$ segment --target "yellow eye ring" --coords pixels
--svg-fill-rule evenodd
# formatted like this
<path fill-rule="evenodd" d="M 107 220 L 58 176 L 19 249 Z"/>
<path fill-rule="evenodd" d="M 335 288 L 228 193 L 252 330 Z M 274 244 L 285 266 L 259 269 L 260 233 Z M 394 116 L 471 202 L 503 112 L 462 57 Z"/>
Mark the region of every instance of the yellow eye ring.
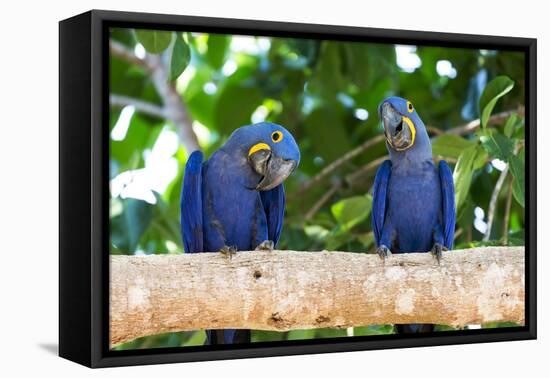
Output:
<path fill-rule="evenodd" d="M 411 102 L 409 101 L 407 101 L 407 109 L 409 113 L 412 113 L 414 110 L 414 108 Z"/>
<path fill-rule="evenodd" d="M 274 143 L 278 143 L 279 142 L 283 139 L 283 135 L 282 132 L 278 131 L 274 131 L 271 135 L 271 138 Z"/>

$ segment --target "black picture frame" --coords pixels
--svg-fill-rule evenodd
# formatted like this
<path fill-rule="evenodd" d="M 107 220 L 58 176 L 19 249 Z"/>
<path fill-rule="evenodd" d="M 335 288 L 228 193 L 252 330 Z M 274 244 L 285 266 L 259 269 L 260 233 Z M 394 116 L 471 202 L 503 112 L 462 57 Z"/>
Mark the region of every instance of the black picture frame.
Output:
<path fill-rule="evenodd" d="M 457 344 L 536 339 L 536 84 L 536 39 L 336 26 L 138 13 L 93 10 L 60 22 L 59 28 L 59 136 L 60 202 L 59 248 L 59 356 L 90 367 L 100 367 L 256 357 Z M 526 281 L 526 325 L 522 327 L 459 331 L 410 337 L 393 335 L 253 344 L 246 345 L 190 347 L 124 351 L 109 351 L 108 339 L 109 247 L 108 136 L 104 129 L 108 122 L 109 97 L 108 88 L 108 27 L 125 27 L 273 36 L 285 36 L 399 44 L 413 44 L 523 51 L 526 55 L 526 193 Z"/>

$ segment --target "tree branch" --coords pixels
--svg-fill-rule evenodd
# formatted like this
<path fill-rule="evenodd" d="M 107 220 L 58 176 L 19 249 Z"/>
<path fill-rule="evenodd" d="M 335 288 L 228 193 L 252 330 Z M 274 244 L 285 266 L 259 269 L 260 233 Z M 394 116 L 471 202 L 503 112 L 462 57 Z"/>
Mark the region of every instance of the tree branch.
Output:
<path fill-rule="evenodd" d="M 313 206 L 309 209 L 304 217 L 304 222 L 311 220 L 315 215 L 330 199 L 339 189 L 341 187 L 341 183 L 337 180 L 331 187 L 319 200 L 315 202 Z"/>
<path fill-rule="evenodd" d="M 315 176 L 301 185 L 293 195 L 296 196 L 304 192 L 315 185 L 326 177 L 335 170 L 348 161 L 359 155 L 374 145 L 381 142 L 385 139 L 383 133 L 370 139 L 366 141 L 362 144 L 344 155 L 330 164 L 322 170 Z"/>
<path fill-rule="evenodd" d="M 200 149 L 196 135 L 192 128 L 192 119 L 181 97 L 177 91 L 174 83 L 169 80 L 168 67 L 163 62 L 161 56 L 153 54 L 146 54 L 144 58 L 137 57 L 135 53 L 122 44 L 112 40 L 110 42 L 110 50 L 112 54 L 126 61 L 140 66 L 149 71 L 153 83 L 163 103 L 163 107 L 164 117 L 172 121 L 178 129 L 180 140 L 184 146 L 188 154 L 196 150 Z"/>
<path fill-rule="evenodd" d="M 136 111 L 147 114 L 162 118 L 166 118 L 166 114 L 163 108 L 157 105 L 148 102 L 133 98 L 121 95 L 111 94 L 110 97 L 110 105 L 119 107 L 132 106 L 134 107 Z"/>
<path fill-rule="evenodd" d="M 509 234 L 509 226 L 511 209 L 512 201 L 513 187 L 513 183 L 514 177 L 510 176 L 509 182 L 508 184 L 506 201 L 505 208 L 505 213 L 503 223 L 503 245 L 507 245 L 509 238 L 508 232 Z"/>
<path fill-rule="evenodd" d="M 152 72 L 152 79 L 155 87 L 160 97 L 162 98 L 167 116 L 178 127 L 180 138 L 186 149 L 189 154 L 194 151 L 200 149 L 196 135 L 192 128 L 192 121 L 191 117 L 183 103 L 183 100 L 177 91 L 174 83 L 170 82 L 169 77 L 168 68 L 163 64 L 160 56 L 148 54 L 148 58 L 156 68 Z"/>
<path fill-rule="evenodd" d="M 524 115 L 524 110 L 525 110 L 523 106 L 519 106 L 516 110 L 510 110 L 495 114 L 490 117 L 488 121 L 488 125 L 491 126 L 498 124 L 504 121 L 513 114 L 518 114 L 522 116 Z M 476 129 L 480 127 L 480 119 L 477 119 L 458 127 L 447 130 L 445 133 L 449 134 L 462 136 L 470 133 Z"/>
<path fill-rule="evenodd" d="M 346 176 L 345 180 L 351 185 L 361 177 L 366 174 L 378 168 L 385 160 L 389 158 L 386 154 L 366 164 L 355 172 L 353 172 Z"/>
<path fill-rule="evenodd" d="M 436 127 L 426 125 L 427 132 L 436 136 L 437 136 L 441 135 L 445 133 L 445 131 L 440 129 Z"/>
<path fill-rule="evenodd" d="M 501 321 L 524 322 L 524 273 L 524 247 L 489 247 L 445 252 L 439 266 L 429 253 L 395 254 L 383 262 L 373 254 L 336 252 L 255 251 L 238 253 L 230 259 L 218 253 L 140 256 L 111 256 L 110 317 L 110 338 L 113 345 L 147 335 L 188 330 L 238 328 L 282 331 L 308 328 L 363 326 L 374 324 L 431 323 L 459 326 Z"/>
<path fill-rule="evenodd" d="M 489 241 L 490 237 L 494 220 L 494 216 L 496 211 L 496 207 L 499 195 L 506 178 L 509 169 L 509 165 L 507 163 L 505 167 L 501 172 L 493 190 L 490 201 L 489 205 L 487 223 L 487 229 L 485 234 L 482 241 Z"/>
<path fill-rule="evenodd" d="M 153 65 L 148 61 L 147 57 L 143 58 L 138 57 L 134 52 L 123 44 L 113 40 L 109 40 L 109 45 L 111 54 L 123 60 L 150 70 L 154 69 Z"/>

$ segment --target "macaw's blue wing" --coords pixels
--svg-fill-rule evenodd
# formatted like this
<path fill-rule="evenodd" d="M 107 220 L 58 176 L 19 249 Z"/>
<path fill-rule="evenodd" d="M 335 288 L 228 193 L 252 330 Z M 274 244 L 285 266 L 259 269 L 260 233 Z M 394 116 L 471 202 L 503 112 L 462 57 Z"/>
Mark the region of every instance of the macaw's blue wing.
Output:
<path fill-rule="evenodd" d="M 391 175 L 391 170 L 392 164 L 390 160 L 385 160 L 379 168 L 376 175 L 373 188 L 372 222 L 372 227 L 376 245 L 379 246 L 379 242 L 381 238 L 385 219 L 386 205 L 386 200 L 389 180 Z"/>
<path fill-rule="evenodd" d="M 185 252 L 203 252 L 203 226 L 202 203 L 202 170 L 203 154 L 199 151 L 195 151 L 190 155 L 186 164 L 181 197 L 180 211 L 182 234 Z"/>
<path fill-rule="evenodd" d="M 268 239 L 272 241 L 277 245 L 282 230 L 285 206 L 285 193 L 283 184 L 281 184 L 276 187 L 267 191 L 261 191 L 260 194 L 266 216 L 268 228 Z"/>
<path fill-rule="evenodd" d="M 442 194 L 442 215 L 444 238 L 444 244 L 449 250 L 453 248 L 456 217 L 454 183 L 452 173 L 448 165 L 445 161 L 441 160 L 439 164 L 439 172 Z"/>

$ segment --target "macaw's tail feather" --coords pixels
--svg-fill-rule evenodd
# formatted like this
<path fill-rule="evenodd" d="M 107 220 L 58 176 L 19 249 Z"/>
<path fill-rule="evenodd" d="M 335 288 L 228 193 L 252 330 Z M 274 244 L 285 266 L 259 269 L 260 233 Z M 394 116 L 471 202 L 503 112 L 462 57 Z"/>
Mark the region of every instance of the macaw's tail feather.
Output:
<path fill-rule="evenodd" d="M 421 333 L 432 332 L 434 331 L 435 325 L 431 324 L 396 324 L 395 326 L 396 334 L 400 334 Z"/>
<path fill-rule="evenodd" d="M 250 330 L 244 330 L 226 329 L 224 330 L 206 330 L 207 339 L 204 345 L 238 344 L 251 343 L 251 334 Z"/>

